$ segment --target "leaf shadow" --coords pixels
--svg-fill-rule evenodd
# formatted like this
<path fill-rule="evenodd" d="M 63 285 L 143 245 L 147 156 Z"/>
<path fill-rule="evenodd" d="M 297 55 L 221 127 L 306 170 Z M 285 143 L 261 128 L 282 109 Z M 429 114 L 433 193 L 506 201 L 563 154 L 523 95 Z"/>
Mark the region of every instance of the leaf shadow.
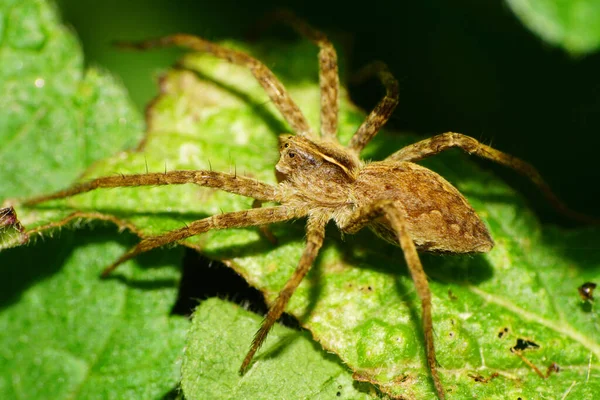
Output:
<path fill-rule="evenodd" d="M 42 243 L 36 243 L 34 252 L 28 246 L 24 246 L 5 250 L 0 253 L 0 266 L 4 278 L 0 281 L 0 309 L 6 308 L 19 301 L 22 294 L 37 283 L 49 278 L 56 274 L 61 270 L 77 248 L 99 243 L 116 242 L 126 248 L 135 244 L 136 238 L 133 234 L 115 234 L 115 228 L 112 224 L 96 223 L 93 227 L 88 226 L 75 232 L 70 230 L 62 230 L 56 234 L 61 238 L 36 239 Z M 153 279 L 144 281 L 129 280 L 118 274 L 107 278 L 121 280 L 132 286 L 148 289 L 177 286 L 177 281 L 169 279 L 159 280 Z M 140 256 L 138 263 L 147 268 L 158 265 L 164 265 L 164 261 L 160 264 L 163 257 L 158 258 L 150 254 Z M 100 272 L 103 265 L 98 265 L 98 279 L 100 279 Z"/>
<path fill-rule="evenodd" d="M 121 283 L 126 284 L 128 287 L 143 290 L 156 290 L 160 289 L 173 287 L 177 287 L 179 283 L 177 279 L 162 279 L 154 277 L 148 280 L 141 279 L 129 278 L 123 275 L 117 274 L 112 274 L 105 278 L 102 279 L 107 280 L 117 281 Z M 141 265 L 145 268 L 151 268 L 153 265 L 143 264 Z"/>
<path fill-rule="evenodd" d="M 59 272 L 72 253 L 77 247 L 106 241 L 114 238 L 114 227 L 112 230 L 106 227 L 100 227 L 92 233 L 90 229 L 84 229 L 77 232 L 66 230 L 58 232 L 60 239 L 60 244 L 58 244 L 59 239 L 55 237 L 48 239 L 36 239 L 39 243 L 35 243 L 35 252 L 29 246 L 25 246 L 3 250 L 0 254 L 0 264 L 4 270 L 2 272 L 3 278 L 0 282 L 0 308 L 5 308 L 18 301 L 21 294 L 36 283 L 44 280 Z M 122 243 L 126 242 L 131 243 L 131 237 L 124 236 L 119 239 Z"/>
<path fill-rule="evenodd" d="M 287 226 L 283 229 L 272 230 L 278 242 L 275 244 L 269 241 L 266 237 L 262 236 L 257 240 L 252 240 L 242 244 L 225 244 L 213 249 L 202 251 L 203 254 L 212 259 L 223 262 L 229 261 L 234 258 L 254 256 L 264 254 L 280 246 L 285 246 L 293 242 L 301 240 L 304 234 L 304 229 L 295 229 L 292 224 L 284 222 L 276 225 L 286 224 Z M 258 227 L 247 227 L 243 228 L 236 228 L 236 230 L 253 230 L 258 231 Z M 269 226 L 274 228 L 274 225 Z"/>
<path fill-rule="evenodd" d="M 299 339 L 303 336 L 311 341 L 314 347 L 316 344 L 314 341 L 310 340 L 310 335 L 305 331 L 293 331 L 280 336 L 269 345 L 264 347 L 260 354 L 257 355 L 253 361 L 253 363 L 261 359 L 274 359 L 280 356 L 285 351 L 289 350 L 291 344 Z"/>
<path fill-rule="evenodd" d="M 249 105 L 256 115 L 262 119 L 272 132 L 278 134 L 288 132 L 289 129 L 282 120 L 276 117 L 266 106 L 270 102 L 258 102 L 249 94 L 232 85 L 196 70 L 189 68 L 184 65 L 185 61 L 181 61 L 172 68 L 177 70 L 192 73 L 197 79 L 210 82 L 220 89 L 221 89 L 236 97 L 245 104 Z"/>
<path fill-rule="evenodd" d="M 161 397 L 160 396 L 160 400 L 182 400 L 184 399 L 182 390 L 180 384 L 179 384 L 174 387 L 168 391 Z"/>

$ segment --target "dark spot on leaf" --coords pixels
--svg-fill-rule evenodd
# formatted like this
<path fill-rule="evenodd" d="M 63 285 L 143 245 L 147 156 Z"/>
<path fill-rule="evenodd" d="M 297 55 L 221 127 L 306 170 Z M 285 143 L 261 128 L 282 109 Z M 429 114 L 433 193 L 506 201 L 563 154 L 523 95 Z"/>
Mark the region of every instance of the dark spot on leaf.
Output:
<path fill-rule="evenodd" d="M 338 391 L 336 394 L 337 397 L 340 397 L 341 396 L 341 392 Z"/>
<path fill-rule="evenodd" d="M 507 327 L 504 327 L 504 328 L 500 330 L 498 334 L 498 338 L 502 339 L 501 338 L 506 334 L 510 331 L 509 330 Z"/>
<path fill-rule="evenodd" d="M 520 351 L 535 348 L 539 348 L 540 346 L 534 342 L 526 339 L 518 338 L 515 346 L 511 348 L 511 351 Z"/>
<path fill-rule="evenodd" d="M 489 382 L 500 375 L 498 374 L 500 373 L 494 372 L 487 378 L 481 375 L 477 375 L 469 374 L 468 376 L 474 380 L 476 382 L 480 383 L 484 383 L 484 384 Z"/>

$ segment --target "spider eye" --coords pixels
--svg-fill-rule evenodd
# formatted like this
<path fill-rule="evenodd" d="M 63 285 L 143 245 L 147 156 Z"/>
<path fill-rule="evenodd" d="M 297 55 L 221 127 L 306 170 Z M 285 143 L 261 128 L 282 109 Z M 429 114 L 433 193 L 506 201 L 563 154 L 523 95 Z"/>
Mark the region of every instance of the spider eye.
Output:
<path fill-rule="evenodd" d="M 285 143 L 284 147 L 287 148 L 289 147 L 289 143 Z"/>
<path fill-rule="evenodd" d="M 288 155 L 290 158 L 294 158 L 296 155 L 297 154 L 293 152 L 289 152 L 291 153 L 288 153 Z"/>

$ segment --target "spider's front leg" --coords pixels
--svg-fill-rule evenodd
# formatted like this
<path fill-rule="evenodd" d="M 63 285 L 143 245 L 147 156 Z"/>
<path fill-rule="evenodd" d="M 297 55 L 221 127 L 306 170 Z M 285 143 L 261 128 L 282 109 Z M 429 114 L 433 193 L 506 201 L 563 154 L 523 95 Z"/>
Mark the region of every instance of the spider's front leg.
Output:
<path fill-rule="evenodd" d="M 573 210 L 563 203 L 553 192 L 548 184 L 546 183 L 537 169 L 530 164 L 518 158 L 483 144 L 471 137 L 458 133 L 448 132 L 418 142 L 403 148 L 389 156 L 386 160 L 397 161 L 406 161 L 415 162 L 440 153 L 451 148 L 459 148 L 468 153 L 496 162 L 514 170 L 526 177 L 538 187 L 549 202 L 557 211 L 575 220 L 587 223 L 600 224 L 600 219 L 583 214 Z"/>
<path fill-rule="evenodd" d="M 232 64 L 239 65 L 248 68 L 263 88 L 273 103 L 290 125 L 295 133 L 313 137 L 313 133 L 306 119 L 297 105 L 290 96 L 281 82 L 263 63 L 245 53 L 224 47 L 199 37 L 187 34 L 176 34 L 160 38 L 137 42 L 120 42 L 114 43 L 120 47 L 143 50 L 165 47 L 175 46 L 199 52 L 209 53 Z"/>
<path fill-rule="evenodd" d="M 398 82 L 389 70 L 386 64 L 379 61 L 367 65 L 357 72 L 352 80 L 357 83 L 361 82 L 372 76 L 377 76 L 385 87 L 386 91 L 385 95 L 366 118 L 352 137 L 347 147 L 358 155 L 363 149 L 381 129 L 389 119 L 393 113 L 399 101 Z"/>
<path fill-rule="evenodd" d="M 153 173 L 100 177 L 84 183 L 78 184 L 58 192 L 29 199 L 23 203 L 30 206 L 53 200 L 66 198 L 102 188 L 133 187 L 184 184 L 193 184 L 220 189 L 229 192 L 253 198 L 258 201 L 279 201 L 277 187 L 249 178 L 230 174 L 211 171 L 171 171 L 163 173 Z M 234 212 L 210 217 L 196 221 L 185 227 L 158 236 L 143 238 L 139 244 L 126 253 L 118 260 L 103 271 L 102 275 L 106 276 L 119 265 L 140 253 L 202 233 L 212 229 L 237 228 L 252 226 L 259 226 L 304 216 L 303 212 L 284 206 L 274 207 Z"/>
<path fill-rule="evenodd" d="M 84 183 L 76 184 L 66 189 L 52 194 L 35 197 L 23 202 L 28 206 L 34 205 L 52 200 L 66 198 L 101 188 L 152 186 L 183 184 L 193 184 L 220 189 L 232 193 L 254 198 L 260 201 L 277 201 L 277 188 L 253 179 L 236 175 L 211 171 L 191 171 L 170 171 L 162 173 L 153 173 L 111 176 L 96 178 Z"/>
<path fill-rule="evenodd" d="M 422 321 L 428 365 L 432 376 L 436 392 L 440 400 L 445 399 L 444 390 L 439 377 L 437 369 L 433 332 L 431 294 L 426 275 L 424 271 L 414 243 L 407 229 L 407 224 L 401 210 L 395 204 L 392 200 L 382 200 L 357 209 L 346 219 L 342 222 L 340 228 L 343 232 L 353 234 L 371 223 L 377 218 L 383 216 L 394 230 L 397 236 L 399 244 L 403 251 L 405 259 L 416 289 L 418 296 L 421 301 L 422 313 Z"/>
<path fill-rule="evenodd" d="M 212 230 L 232 228 L 242 228 L 252 226 L 259 226 L 288 220 L 305 216 L 299 210 L 284 206 L 271 207 L 232 212 L 216 215 L 195 221 L 185 227 L 168 232 L 162 235 L 143 238 L 138 244 L 127 252 L 102 272 L 103 277 L 108 276 L 116 267 L 139 254 L 167 244 L 172 243 Z"/>
<path fill-rule="evenodd" d="M 256 352 L 264 342 L 270 329 L 283 313 L 289 300 L 309 270 L 318 254 L 324 240 L 325 226 L 328 220 L 326 216 L 317 214 L 313 214 L 308 219 L 306 231 L 306 246 L 296 269 L 291 277 L 280 292 L 275 302 L 271 305 L 267 314 L 255 336 L 250 349 L 245 358 L 240 368 L 240 375 L 246 371 Z"/>
<path fill-rule="evenodd" d="M 271 25 L 276 22 L 282 22 L 288 24 L 301 35 L 307 38 L 319 47 L 319 78 L 321 97 L 321 134 L 324 139 L 337 142 L 338 115 L 339 109 L 339 80 L 337 54 L 334 47 L 325 34 L 310 25 L 287 10 L 280 10 L 269 14 L 261 21 L 258 27 L 262 31 Z"/>

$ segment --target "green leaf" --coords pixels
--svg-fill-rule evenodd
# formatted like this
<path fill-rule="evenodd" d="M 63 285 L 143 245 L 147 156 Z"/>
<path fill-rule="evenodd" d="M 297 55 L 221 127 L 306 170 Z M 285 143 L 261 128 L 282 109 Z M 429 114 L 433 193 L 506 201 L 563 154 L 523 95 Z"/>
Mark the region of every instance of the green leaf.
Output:
<path fill-rule="evenodd" d="M 585 398 L 600 389 L 599 378 L 600 339 L 597 311 L 583 308 L 576 288 L 586 281 L 600 280 L 600 260 L 596 251 L 569 249 L 584 239 L 591 244 L 598 242 L 599 230 L 569 233 L 542 229 L 526 207 L 523 200 L 502 182 L 476 167 L 465 155 L 452 151 L 426 163 L 446 177 L 466 195 L 488 225 L 497 247 L 486 256 L 422 256 L 433 290 L 434 321 L 440 373 L 450 398 L 560 397 L 569 390 L 572 398 Z M 331 226 L 321 256 L 287 308 L 326 350 L 336 353 L 358 379 L 376 384 L 384 393 L 409 398 L 431 398 L 434 394 L 424 356 L 418 302 L 400 250 L 383 242 L 367 232 L 341 240 L 339 233 Z M 94 164 L 81 179 L 118 173 L 138 173 L 180 169 L 210 169 L 247 175 L 275 184 L 274 167 L 278 157 L 277 135 L 289 130 L 249 71 L 206 56 L 187 56 L 182 64 L 196 71 L 170 70 L 161 81 L 161 96 L 155 100 L 149 113 L 148 133 L 138 151 L 123 153 Z M 190 185 L 182 186 L 101 190 L 29 209 L 12 200 L 24 227 L 50 233 L 74 210 L 84 217 L 106 218 L 141 235 L 159 234 L 212 214 L 250 208 L 253 200 Z M 274 247 L 254 229 L 216 231 L 186 240 L 183 244 L 229 265 L 272 301 L 293 271 L 303 249 L 303 221 L 272 226 L 280 244 Z M 316 50 L 309 42 L 296 45 L 276 43 L 244 48 L 263 60 L 279 75 L 316 129 L 319 118 L 319 92 L 316 76 Z M 380 159 L 416 138 L 381 132 L 364 153 L 366 159 Z M 541 347 L 523 354 L 543 371 L 554 361 L 562 370 L 543 381 L 519 357 L 510 351 L 520 337 L 534 342 Z M 340 129 L 342 142 L 347 141 L 365 116 L 344 97 L 341 102 Z M 261 365 L 280 359 L 270 354 L 268 346 L 259 353 L 250 373 L 260 374 Z M 232 367 L 230 358 L 223 357 L 222 363 L 234 371 L 245 354 L 243 350 Z M 231 385 L 231 376 L 223 376 L 222 385 Z M 240 348 L 246 349 L 252 339 L 249 335 Z M 286 385 L 281 385 L 281 396 L 286 396 Z"/>
<path fill-rule="evenodd" d="M 274 327 L 265 344 L 260 368 L 256 368 L 241 379 L 238 372 L 240 360 L 248 348 L 247 339 L 253 335 L 260 326 L 261 318 L 257 315 L 225 301 L 215 298 L 204 301 L 197 309 L 194 314 L 182 366 L 182 389 L 187 399 L 238 399 L 281 398 L 283 385 L 287 399 L 332 399 L 336 398 L 349 399 L 367 399 L 374 398 L 368 393 L 371 388 L 367 385 L 355 385 L 345 366 L 341 365 L 337 357 L 324 353 L 306 332 L 300 332 L 278 325 Z"/>
<path fill-rule="evenodd" d="M 590 53 L 596 51 L 600 48 L 600 2 L 593 0 L 506 0 L 513 12 L 528 28 L 547 42 L 562 47 L 568 51 L 577 54 Z"/>
<path fill-rule="evenodd" d="M 105 229 L 61 232 L 60 236 L 32 246 L 9 250 L 0 254 L 0 360 L 0 399 L 76 398 L 121 399 L 159 398 L 178 385 L 180 373 L 178 364 L 188 324 L 183 317 L 168 315 L 176 296 L 179 274 L 173 266 L 181 257 L 181 251 L 163 253 L 150 262 L 143 257 L 125 268 L 118 279 L 102 281 L 98 279 L 99 271 L 132 244 L 131 238 Z M 109 75 L 95 69 L 84 70 L 82 52 L 74 36 L 58 23 L 55 10 L 43 1 L 1 1 L 0 6 L 0 155 L 0 198 L 38 194 L 57 189 L 80 175 L 91 163 L 136 143 L 141 135 L 142 120 L 131 104 L 122 86 Z M 0 242 L 6 247 L 28 239 L 12 208 L 0 210 Z M 157 267 L 151 270 L 139 269 L 140 265 Z"/>
<path fill-rule="evenodd" d="M 115 242 L 114 229 L 85 230 L 76 232 L 62 232 L 59 240 L 51 240 L 35 246 L 9 250 L 1 255 L 0 262 L 3 278 L 0 282 L 0 303 L 3 309 L 0 315 L 0 381 L 0 399 L 76 398 L 122 399 L 159 398 L 178 385 L 180 373 L 178 363 L 189 323 L 181 316 L 168 316 L 176 295 L 179 272 L 172 266 L 181 255 L 181 251 L 164 252 L 150 262 L 149 257 L 141 258 L 122 270 L 119 279 L 98 280 L 98 266 L 108 263 L 124 251 L 133 240 Z"/>
<path fill-rule="evenodd" d="M 76 178 L 93 162 L 127 147 L 132 147 L 140 140 L 144 122 L 128 98 L 124 89 L 112 76 L 95 68 L 84 69 L 83 55 L 77 40 L 67 29 L 59 24 L 55 10 L 44 1 L 25 0 L 19 2 L 0 0 L 0 111 L 0 173 L 1 179 L 0 198 L 35 195 L 58 189 Z"/>

